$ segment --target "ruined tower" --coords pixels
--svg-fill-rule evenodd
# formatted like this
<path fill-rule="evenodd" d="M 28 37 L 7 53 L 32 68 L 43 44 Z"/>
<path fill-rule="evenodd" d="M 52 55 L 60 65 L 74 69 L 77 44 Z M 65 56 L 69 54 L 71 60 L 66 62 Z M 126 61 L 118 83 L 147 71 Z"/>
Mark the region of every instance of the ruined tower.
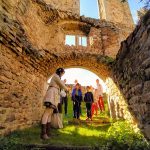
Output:
<path fill-rule="evenodd" d="M 99 10 L 100 19 L 105 19 L 103 20 L 109 21 L 115 23 L 119 23 L 123 24 L 127 26 L 133 26 L 133 20 L 128 3 L 129 2 L 123 2 L 120 0 L 96 0 L 98 4 Z M 80 15 L 80 0 L 45 0 L 46 3 L 52 5 L 54 8 L 59 9 L 65 11 L 73 12 L 74 13 Z M 87 4 L 89 2 L 90 0 L 87 0 Z"/>
<path fill-rule="evenodd" d="M 129 2 L 123 2 L 120 0 L 97 0 L 99 1 L 100 13 L 101 19 L 106 19 L 104 20 L 110 21 L 115 23 L 119 23 L 124 24 L 128 26 L 133 26 L 133 19 L 131 15 L 130 9 L 128 3 Z"/>

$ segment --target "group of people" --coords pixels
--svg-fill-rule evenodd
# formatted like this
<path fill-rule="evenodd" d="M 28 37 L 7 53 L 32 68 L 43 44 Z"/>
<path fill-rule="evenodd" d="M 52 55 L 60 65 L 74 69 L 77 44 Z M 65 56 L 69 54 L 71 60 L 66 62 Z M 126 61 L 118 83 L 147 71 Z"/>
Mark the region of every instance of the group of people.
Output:
<path fill-rule="evenodd" d="M 81 109 L 81 103 L 83 100 L 86 104 L 87 118 L 86 120 L 92 120 L 93 115 L 96 114 L 97 116 L 98 112 L 98 110 L 99 108 L 101 112 L 104 111 L 105 111 L 104 103 L 103 98 L 103 90 L 101 84 L 100 84 L 98 79 L 96 80 L 97 86 L 95 90 L 93 87 L 89 86 L 86 87 L 86 92 L 83 98 L 82 88 L 81 90 L 81 86 L 78 82 L 75 86 L 72 92 L 73 109 L 74 115 L 73 117 L 79 119 L 80 119 Z"/>
<path fill-rule="evenodd" d="M 52 117 L 54 113 L 58 113 L 58 112 L 62 113 L 61 112 L 63 102 L 64 104 L 65 115 L 67 115 L 67 111 L 68 99 L 67 93 L 69 93 L 69 90 L 67 86 L 65 85 L 66 81 L 67 80 L 62 81 L 61 78 L 64 75 L 65 71 L 63 68 L 58 68 L 54 74 L 53 75 L 49 84 L 47 91 L 45 95 L 44 102 L 45 110 L 42 116 L 41 121 L 41 138 L 44 139 L 49 139 L 49 138 L 51 135 L 50 128 L 51 130 Z M 92 120 L 92 117 L 96 111 L 96 115 L 99 107 L 101 111 L 104 111 L 105 110 L 104 106 L 103 97 L 103 92 L 101 84 L 100 84 L 98 79 L 96 80 L 97 84 L 97 88 L 93 91 L 93 89 L 89 86 L 87 86 L 86 90 L 87 90 L 84 96 L 82 91 L 81 86 L 76 80 L 72 90 L 72 94 L 71 95 L 73 103 L 73 118 L 81 119 L 80 118 L 81 112 L 81 101 L 82 103 L 83 99 L 86 104 L 87 116 L 87 120 Z"/>

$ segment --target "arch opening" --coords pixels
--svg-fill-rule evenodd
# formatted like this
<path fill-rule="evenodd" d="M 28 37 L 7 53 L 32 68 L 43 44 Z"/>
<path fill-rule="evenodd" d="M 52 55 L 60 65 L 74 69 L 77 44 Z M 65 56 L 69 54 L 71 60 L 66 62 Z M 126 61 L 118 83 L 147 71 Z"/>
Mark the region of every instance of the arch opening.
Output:
<path fill-rule="evenodd" d="M 61 79 L 62 81 L 66 80 L 66 83 L 65 83 L 69 90 L 68 99 L 68 110 L 70 110 L 68 115 L 70 119 L 72 119 L 72 115 L 74 111 L 74 109 L 72 103 L 72 95 L 73 89 L 74 89 L 76 84 L 75 82 L 79 83 L 81 87 L 82 96 L 81 109 L 82 114 L 81 116 L 81 120 L 85 121 L 87 117 L 86 103 L 84 102 L 85 94 L 87 93 L 87 89 L 88 85 L 90 88 L 90 92 L 92 92 L 93 96 L 93 102 L 97 101 L 96 104 L 97 108 L 96 112 L 94 111 L 97 115 L 94 115 L 93 113 L 94 122 L 92 123 L 95 123 L 95 119 L 99 119 L 99 117 L 102 117 L 108 120 L 109 120 L 110 116 L 110 110 L 109 105 L 107 100 L 108 100 L 106 92 L 106 85 L 104 80 L 102 79 L 96 74 L 90 70 L 88 69 L 83 68 L 82 66 L 77 66 L 79 67 L 65 67 L 65 73 L 62 77 Z M 103 95 L 103 99 L 104 105 L 105 106 L 100 106 L 98 102 L 98 98 L 96 97 L 95 92 L 97 89 L 97 85 L 96 81 L 98 78 L 99 82 L 102 87 Z M 51 81 L 51 77 L 50 77 L 47 82 L 49 83 Z M 65 116 L 65 108 L 63 111 L 63 112 Z M 104 107 L 105 110 L 101 110 L 104 109 L 101 107 Z M 65 104 L 66 103 L 62 104 L 65 105 Z M 61 98 L 60 101 L 61 103 Z M 93 107 L 94 109 L 94 106 Z M 92 108 L 91 109 L 92 111 Z"/>
<path fill-rule="evenodd" d="M 106 111 L 105 116 L 110 117 L 110 118 L 119 120 L 120 119 L 125 119 L 130 121 L 133 123 L 134 118 L 133 118 L 128 109 L 127 103 L 126 102 L 120 91 L 116 85 L 111 77 L 111 76 L 104 77 L 104 75 L 98 72 L 98 70 L 94 71 L 96 70 L 86 67 L 83 66 L 85 65 L 79 66 L 68 66 L 66 67 L 64 66 L 66 74 L 62 78 L 62 80 L 66 79 L 67 81 L 67 83 L 66 84 L 70 86 L 74 85 L 74 81 L 77 80 L 78 80 L 80 84 L 84 87 L 84 94 L 86 91 L 86 86 L 94 86 L 92 87 L 96 89 L 96 79 L 99 79 L 100 81 L 101 86 L 102 84 L 105 100 L 105 104 L 107 108 L 107 113 Z M 50 76 L 47 80 L 47 82 L 50 82 L 51 77 Z M 100 69 L 99 71 L 101 72 Z M 52 75 L 54 72 L 51 74 Z M 88 81 L 89 80 L 91 81 Z M 71 94 L 71 91 L 70 92 Z"/>
<path fill-rule="evenodd" d="M 92 70 L 87 68 L 88 67 L 78 66 L 67 66 L 69 67 L 64 67 L 65 69 L 65 73 L 63 77 L 62 76 L 62 80 L 69 78 L 69 82 L 68 80 L 67 83 L 72 84 L 74 84 L 74 80 L 78 78 L 79 78 L 79 81 L 81 81 L 80 83 L 85 86 L 88 86 L 91 82 L 94 84 L 95 84 L 94 81 L 95 83 L 96 79 L 99 79 L 104 89 L 105 92 L 106 90 L 105 80 L 101 78 L 103 77 L 99 75 L 98 74 L 98 73 Z M 52 75 L 51 74 L 48 78 L 48 83 L 50 80 Z M 86 81 L 82 81 L 83 80 L 85 80 L 85 78 L 84 78 L 87 74 L 88 76 L 86 78 Z M 94 79 L 91 78 L 94 77 Z M 90 81 L 87 80 L 90 79 Z M 96 87 L 96 85 L 93 86 Z M 80 75 L 81 72 L 81 77 Z"/>

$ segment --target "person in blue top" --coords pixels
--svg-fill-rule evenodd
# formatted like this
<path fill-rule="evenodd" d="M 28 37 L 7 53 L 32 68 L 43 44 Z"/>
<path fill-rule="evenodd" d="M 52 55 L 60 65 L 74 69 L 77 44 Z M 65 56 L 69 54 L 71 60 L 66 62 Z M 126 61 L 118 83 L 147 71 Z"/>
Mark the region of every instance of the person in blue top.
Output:
<path fill-rule="evenodd" d="M 78 82 L 72 92 L 73 107 L 73 111 L 74 115 L 73 113 L 74 116 L 73 117 L 77 119 L 80 119 L 80 107 L 82 99 L 82 93 L 80 88 L 80 84 Z"/>
<path fill-rule="evenodd" d="M 91 108 L 92 104 L 94 101 L 92 91 L 91 93 L 90 88 L 91 87 L 87 86 L 87 92 L 85 93 L 84 100 L 86 104 L 87 114 L 87 119 L 85 120 L 90 120 L 88 119 L 92 120 Z"/>

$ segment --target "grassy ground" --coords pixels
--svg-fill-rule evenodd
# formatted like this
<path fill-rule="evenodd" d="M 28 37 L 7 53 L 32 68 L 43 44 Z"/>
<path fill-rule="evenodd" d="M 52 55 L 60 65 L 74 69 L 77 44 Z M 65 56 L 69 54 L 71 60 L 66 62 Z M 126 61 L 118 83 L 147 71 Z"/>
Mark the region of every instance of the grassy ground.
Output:
<path fill-rule="evenodd" d="M 82 108 L 82 112 L 81 119 L 83 122 L 81 123 L 77 120 L 73 120 L 73 112 L 72 103 L 71 99 L 69 99 L 68 108 L 68 114 L 66 117 L 64 114 L 64 128 L 62 129 L 56 130 L 58 129 L 52 129 L 53 134 L 55 135 L 55 133 L 60 135 L 52 137 L 50 140 L 44 141 L 40 139 L 39 135 L 40 131 L 40 127 L 38 126 L 36 126 L 33 128 L 26 129 L 20 132 L 16 132 L 15 131 L 14 136 L 16 136 L 16 140 L 18 140 L 21 142 L 27 143 L 30 144 L 38 144 L 45 143 L 53 145 L 59 144 L 60 145 L 88 145 L 86 146 L 96 145 L 97 142 L 98 144 L 99 139 L 99 135 L 105 134 L 111 125 L 110 123 L 108 124 L 99 124 L 98 126 L 96 125 L 92 122 L 89 122 L 87 125 L 86 122 L 83 120 L 86 120 L 86 109 L 84 101 L 81 106 Z M 104 120 L 104 117 L 106 117 L 106 113 L 102 113 L 98 115 L 98 118 L 101 118 L 101 120 Z M 94 120 L 97 120 L 97 117 L 95 117 Z"/>
<path fill-rule="evenodd" d="M 68 117 L 64 117 L 64 127 L 63 129 L 55 130 L 57 129 L 52 129 L 52 133 L 56 136 L 51 137 L 49 140 L 44 141 L 40 139 L 40 129 L 39 125 L 26 129 L 20 131 L 16 131 L 10 135 L 6 137 L 1 137 L 0 140 L 0 150 L 2 149 L 9 150 L 17 150 L 15 149 L 21 150 L 23 149 L 23 145 L 38 144 L 48 144 L 57 146 L 83 146 L 100 147 L 102 150 L 115 149 L 113 150 L 126 149 L 148 150 L 148 146 L 140 133 L 135 133 L 130 125 L 130 124 L 125 121 L 121 121 L 113 123 L 108 123 L 106 124 L 102 123 L 97 125 L 91 122 L 87 124 L 85 123 L 80 123 L 77 121 L 73 121 L 73 123 L 68 123 L 68 121 L 72 121 L 72 103 L 70 99 L 69 100 L 68 113 Z M 82 115 L 81 119 L 84 120 L 86 119 L 86 112 L 85 105 L 83 102 L 82 107 Z M 107 117 L 108 119 L 108 113 L 107 111 L 104 113 L 99 115 L 100 120 L 102 120 Z M 57 136 L 55 135 L 58 134 Z"/>

